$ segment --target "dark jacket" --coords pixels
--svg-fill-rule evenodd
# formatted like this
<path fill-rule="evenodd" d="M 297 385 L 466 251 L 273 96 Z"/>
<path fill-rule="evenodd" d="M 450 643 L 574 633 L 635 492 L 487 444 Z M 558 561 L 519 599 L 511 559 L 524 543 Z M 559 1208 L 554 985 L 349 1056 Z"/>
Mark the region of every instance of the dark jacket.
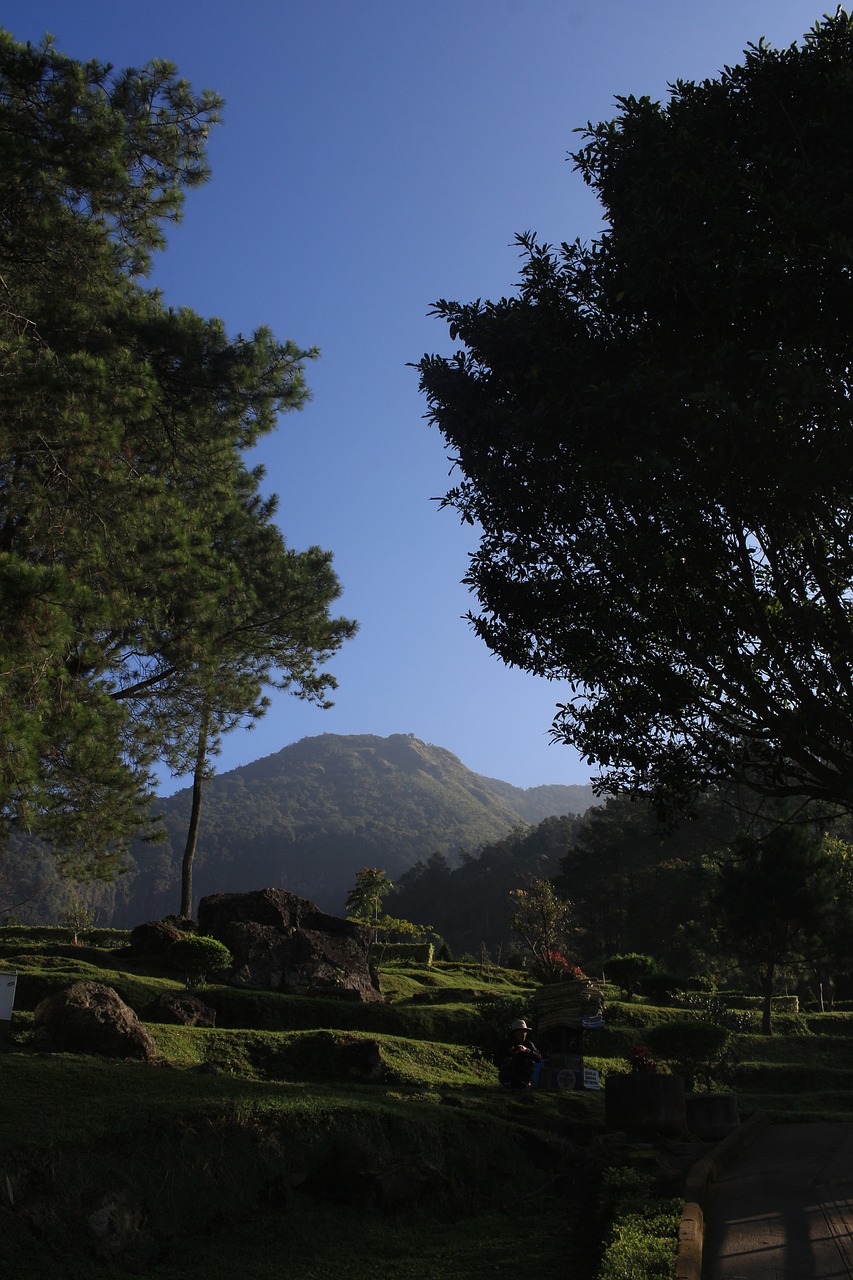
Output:
<path fill-rule="evenodd" d="M 536 1064 L 542 1060 L 542 1055 L 528 1034 L 521 1043 L 517 1042 L 513 1033 L 509 1033 L 497 1048 L 493 1057 L 494 1065 L 499 1069 L 499 1078 L 502 1083 L 527 1083 Z"/>

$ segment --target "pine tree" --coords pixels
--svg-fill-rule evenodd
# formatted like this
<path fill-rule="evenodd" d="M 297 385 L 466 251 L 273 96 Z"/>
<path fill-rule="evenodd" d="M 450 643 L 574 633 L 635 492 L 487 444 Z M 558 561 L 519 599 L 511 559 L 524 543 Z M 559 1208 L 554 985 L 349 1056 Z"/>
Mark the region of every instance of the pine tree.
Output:
<path fill-rule="evenodd" d="M 300 558 L 287 550 L 258 494 L 259 474 L 246 470 L 243 453 L 274 427 L 280 411 L 299 408 L 307 397 L 303 365 L 316 352 L 278 341 L 266 330 L 231 339 L 220 321 L 169 308 L 143 282 L 153 252 L 164 247 L 166 226 L 180 218 L 185 193 L 208 177 L 204 146 L 221 104 L 213 93 L 195 94 L 166 61 L 116 74 L 109 65 L 76 62 L 57 53 L 49 39 L 37 47 L 19 45 L 0 31 L 0 554 L 0 811 L 4 824 L 50 837 L 62 863 L 80 879 L 112 873 L 128 838 L 147 823 L 152 766 L 199 734 L 204 712 L 215 737 L 234 717 L 262 709 L 261 687 L 273 677 L 319 692 L 329 684 L 312 667 L 351 634 L 353 623 L 329 620 L 324 608 L 339 592 L 326 555 L 325 597 L 313 600 L 315 630 L 276 623 L 263 575 L 281 587 L 284 569 Z"/>

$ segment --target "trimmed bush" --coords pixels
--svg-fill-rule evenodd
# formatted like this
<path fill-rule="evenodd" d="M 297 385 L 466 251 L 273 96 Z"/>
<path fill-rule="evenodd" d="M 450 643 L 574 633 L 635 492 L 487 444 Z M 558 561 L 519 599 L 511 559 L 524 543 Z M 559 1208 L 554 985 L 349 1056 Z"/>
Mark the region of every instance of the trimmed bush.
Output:
<path fill-rule="evenodd" d="M 638 992 L 652 1003 L 658 1005 L 667 1005 L 672 1003 L 677 992 L 684 987 L 682 982 L 671 974 L 661 973 L 652 973 L 644 976 L 640 979 L 638 986 Z"/>
<path fill-rule="evenodd" d="M 720 991 L 716 994 L 729 1008 L 754 1009 L 761 1009 L 764 1003 L 763 996 L 733 991 Z M 776 1013 L 794 1014 L 799 1012 L 799 998 L 795 995 L 777 995 L 771 997 L 771 1012 Z"/>
<path fill-rule="evenodd" d="M 690 1010 L 695 1017 L 725 1027 L 730 1031 L 743 1034 L 760 1028 L 760 1014 L 758 1010 L 731 1007 L 712 992 L 693 992 L 677 992 L 676 997 L 679 1005 Z"/>
<path fill-rule="evenodd" d="M 643 979 L 656 972 L 657 964 L 653 957 L 639 953 L 626 953 L 611 957 L 603 966 L 608 980 L 616 983 L 627 1000 L 631 999 Z"/>
<path fill-rule="evenodd" d="M 207 981 L 209 975 L 228 968 L 233 964 L 233 958 L 228 948 L 218 940 L 208 936 L 191 934 L 171 944 L 165 954 L 166 963 L 174 971 L 182 975 L 188 988 L 202 984 Z"/>
<path fill-rule="evenodd" d="M 853 1035 L 853 1017 L 847 1012 L 841 1012 L 836 1010 L 826 1013 L 812 1013 L 804 1016 L 804 1021 L 809 1032 L 820 1035 L 843 1036 L 848 1037 Z"/>
<path fill-rule="evenodd" d="M 640 993 L 653 1003 L 663 1004 L 678 1003 L 683 993 L 701 993 L 707 996 L 714 991 L 714 980 L 707 976 L 684 978 L 664 973 L 651 973 L 641 978 L 638 987 Z"/>
<path fill-rule="evenodd" d="M 707 1089 L 721 1062 L 731 1034 L 728 1029 L 707 1021 L 696 1019 L 678 1019 L 649 1028 L 645 1036 L 646 1043 L 658 1057 L 666 1060 L 676 1072 L 684 1077 L 686 1090 L 692 1090 L 697 1076 L 702 1076 Z"/>

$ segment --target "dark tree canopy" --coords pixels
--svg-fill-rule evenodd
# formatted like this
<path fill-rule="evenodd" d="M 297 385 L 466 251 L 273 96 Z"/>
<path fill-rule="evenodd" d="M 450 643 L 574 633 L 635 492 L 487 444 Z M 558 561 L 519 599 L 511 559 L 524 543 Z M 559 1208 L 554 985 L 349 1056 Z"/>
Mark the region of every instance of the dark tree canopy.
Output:
<path fill-rule="evenodd" d="M 425 356 L 418 366 L 431 420 L 442 431 L 461 478 L 444 501 L 482 531 L 467 579 L 480 604 L 472 625 L 505 662 L 568 683 L 573 695 L 557 712 L 553 731 L 600 768 L 603 787 L 681 796 L 736 776 L 765 794 L 807 796 L 853 806 L 853 460 L 850 393 L 853 310 L 853 18 L 840 10 L 787 50 L 750 45 L 742 63 L 701 84 L 675 82 L 666 104 L 624 97 L 615 120 L 588 128 L 574 162 L 603 205 L 607 225 L 597 242 L 548 246 L 525 234 L 519 291 L 501 301 L 434 305 L 463 349 L 451 358 Z"/>

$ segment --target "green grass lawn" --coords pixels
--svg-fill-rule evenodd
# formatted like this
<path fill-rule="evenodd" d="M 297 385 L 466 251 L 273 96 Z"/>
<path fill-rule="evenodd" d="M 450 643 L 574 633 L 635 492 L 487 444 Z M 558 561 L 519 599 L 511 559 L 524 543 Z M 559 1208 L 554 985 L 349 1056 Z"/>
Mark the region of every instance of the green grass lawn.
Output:
<path fill-rule="evenodd" d="M 121 935 L 111 935 L 102 946 L 71 947 L 57 930 L 0 929 L 0 968 L 20 974 L 11 1036 L 0 1046 L 0 1220 L 7 1273 L 35 1280 L 116 1280 L 129 1274 L 173 1280 L 334 1276 L 363 1280 L 392 1276 L 420 1280 L 510 1276 L 523 1266 L 548 1275 L 595 1280 L 604 1231 L 598 1210 L 596 1137 L 604 1133 L 604 1091 L 505 1093 L 482 1050 L 486 1011 L 529 1010 L 533 982 L 522 972 L 475 964 L 387 965 L 381 976 L 386 1002 L 366 1005 L 212 986 L 199 993 L 218 1011 L 213 1030 L 146 1023 L 158 1047 L 157 1065 L 110 1061 L 81 1055 L 36 1053 L 31 1046 L 33 1008 L 45 993 L 81 978 L 106 982 L 139 1012 L 163 989 L 182 989 L 173 977 L 127 956 Z M 801 1017 L 796 1034 L 738 1036 L 731 1085 L 738 1093 L 742 1116 L 759 1109 L 778 1119 L 853 1119 L 853 1012 Z M 681 1012 L 614 1000 L 608 1004 L 608 1027 L 588 1036 L 586 1061 L 603 1075 L 626 1069 L 625 1053 L 647 1027 Z M 387 1073 L 375 1086 L 342 1077 L 335 1046 L 359 1036 L 377 1040 Z M 112 1233 L 98 1238 L 92 1225 L 110 1218 Z"/>

